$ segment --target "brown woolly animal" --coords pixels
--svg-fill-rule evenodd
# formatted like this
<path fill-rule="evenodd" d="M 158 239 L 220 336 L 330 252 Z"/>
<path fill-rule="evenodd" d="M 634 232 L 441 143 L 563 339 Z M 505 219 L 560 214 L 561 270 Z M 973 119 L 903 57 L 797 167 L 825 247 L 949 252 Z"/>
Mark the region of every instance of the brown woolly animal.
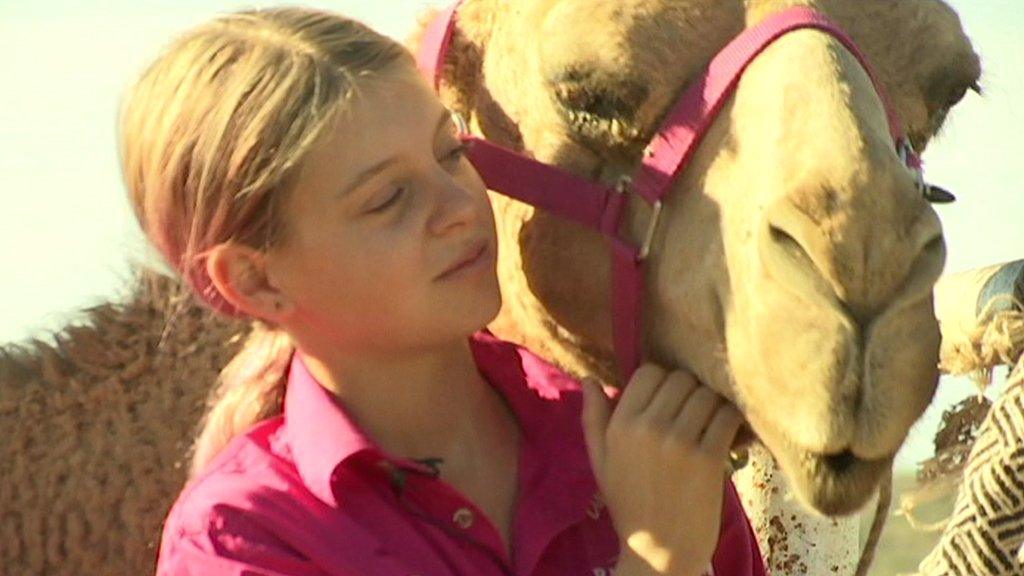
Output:
<path fill-rule="evenodd" d="M 123 304 L 105 304 L 87 311 L 84 321 L 57 334 L 55 344 L 38 342 L 0 347 L 0 493 L 0 573 L 5 576 L 77 574 L 102 575 L 134 575 L 152 573 L 163 519 L 185 480 L 188 467 L 187 454 L 217 373 L 237 351 L 250 327 L 220 318 L 199 306 L 175 280 L 144 273 L 135 281 L 130 300 Z"/>
<path fill-rule="evenodd" d="M 863 70 L 838 42 L 818 32 L 801 31 L 779 40 L 752 65 L 667 201 L 648 267 L 645 356 L 669 367 L 686 367 L 738 405 L 787 473 L 802 501 L 827 514 L 851 513 L 870 497 L 912 424 L 930 400 L 936 383 L 939 336 L 930 293 L 946 255 L 938 219 L 894 153 L 881 103 Z M 55 349 L 38 344 L 5 353 L 0 374 L 0 430 L 4 438 L 0 479 L 0 560 L 4 574 L 140 574 L 152 568 L 161 519 L 185 477 L 180 467 L 214 374 L 230 358 L 242 327 L 223 322 L 188 304 L 168 327 L 177 290 L 149 280 L 138 285 L 127 305 L 94 310 L 92 327 L 68 329 Z M 478 133 L 585 177 L 610 183 L 633 171 L 658 120 L 691 77 L 738 31 L 795 2 L 762 0 L 466 0 L 446 74 L 442 98 L 466 117 Z M 493 327 L 500 335 L 527 345 L 576 374 L 615 380 L 609 316 L 609 257 L 603 238 L 526 206 L 494 196 L 500 239 L 499 273 L 506 308 Z M 979 62 L 953 11 L 939 0 L 808 0 L 842 25 L 865 50 L 918 149 L 923 149 L 956 101 L 979 79 Z M 648 209 L 636 200 L 629 207 L 627 233 L 637 239 L 646 224 Z"/>

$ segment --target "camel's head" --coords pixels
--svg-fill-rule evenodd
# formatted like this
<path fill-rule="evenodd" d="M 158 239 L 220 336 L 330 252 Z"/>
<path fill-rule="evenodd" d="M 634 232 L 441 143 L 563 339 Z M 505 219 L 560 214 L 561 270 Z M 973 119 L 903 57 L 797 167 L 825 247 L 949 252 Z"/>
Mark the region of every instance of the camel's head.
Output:
<path fill-rule="evenodd" d="M 896 155 L 880 99 L 859 62 L 835 39 L 817 31 L 798 31 L 773 44 L 752 64 L 690 165 L 667 198 L 648 268 L 645 326 L 647 356 L 666 365 L 686 367 L 741 406 L 756 433 L 777 457 L 802 499 L 825 514 L 847 513 L 864 504 L 908 432 L 932 397 L 937 379 L 938 330 L 930 292 L 944 264 L 945 249 L 939 220 Z M 488 137 L 585 176 L 610 182 L 634 171 L 653 131 L 680 92 L 726 42 L 749 25 L 794 2 L 747 0 L 469 0 L 463 9 L 460 75 L 446 95 Z M 938 0 L 826 0 L 811 2 L 841 25 L 868 55 L 918 151 L 923 149 L 950 109 L 979 78 L 979 62 L 954 13 Z M 577 343 L 578 357 L 611 357 L 607 311 L 609 265 L 599 238 L 541 213 L 514 210 L 499 203 L 499 221 L 530 289 L 560 339 Z M 640 237 L 650 213 L 639 199 L 631 207 L 631 238 Z M 506 292 L 513 308 L 529 299 L 510 287 Z M 537 315 L 537 306 L 521 305 L 520 315 Z"/>

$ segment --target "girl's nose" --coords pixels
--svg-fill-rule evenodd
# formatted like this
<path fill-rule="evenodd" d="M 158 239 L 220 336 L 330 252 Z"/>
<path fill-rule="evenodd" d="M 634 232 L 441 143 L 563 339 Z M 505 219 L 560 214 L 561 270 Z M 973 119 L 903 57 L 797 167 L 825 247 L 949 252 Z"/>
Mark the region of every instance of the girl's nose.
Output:
<path fill-rule="evenodd" d="M 448 173 L 442 171 L 442 175 L 437 180 L 435 189 L 433 210 L 428 225 L 431 232 L 438 235 L 443 235 L 458 229 L 474 225 L 478 217 L 479 201 L 471 190 L 463 186 Z"/>

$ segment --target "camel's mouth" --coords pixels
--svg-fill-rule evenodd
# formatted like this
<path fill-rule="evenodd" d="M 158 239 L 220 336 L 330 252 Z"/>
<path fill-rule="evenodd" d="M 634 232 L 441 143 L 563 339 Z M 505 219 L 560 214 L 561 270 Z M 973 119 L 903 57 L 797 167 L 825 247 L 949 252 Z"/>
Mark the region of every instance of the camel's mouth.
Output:
<path fill-rule="evenodd" d="M 847 481 L 891 462 L 895 454 L 879 458 L 871 459 L 859 457 L 849 450 L 845 450 L 839 453 L 828 454 L 805 452 L 802 456 L 805 470 L 813 477 L 822 482 L 836 482 Z"/>
<path fill-rule="evenodd" d="M 829 516 L 845 515 L 858 511 L 868 500 L 884 474 L 891 466 L 895 454 L 881 458 L 873 459 L 860 458 L 848 450 L 835 454 L 819 454 L 806 452 L 801 456 L 803 477 L 797 481 L 810 483 L 805 494 L 814 508 Z"/>
<path fill-rule="evenodd" d="M 866 504 L 890 467 L 896 452 L 875 458 L 869 458 L 859 455 L 850 449 L 826 452 L 812 450 L 794 441 L 777 428 L 758 419 L 759 429 L 756 438 L 767 447 L 783 470 L 795 494 L 805 505 L 827 516 L 841 516 L 857 512 Z"/>
<path fill-rule="evenodd" d="M 786 469 L 798 496 L 814 509 L 828 516 L 840 516 L 854 513 L 861 509 L 869 499 L 885 473 L 891 466 L 896 453 L 877 458 L 864 458 L 847 449 L 839 452 L 825 453 L 811 451 L 785 441 L 774 453 L 780 464 Z"/>
<path fill-rule="evenodd" d="M 762 332 L 753 334 L 755 350 L 771 361 L 771 370 L 760 370 L 774 375 L 773 387 L 745 383 L 752 380 L 749 361 L 742 368 L 736 394 L 747 418 L 784 473 L 794 494 L 808 507 L 830 517 L 855 513 L 867 504 L 886 474 L 913 421 L 924 409 L 934 390 L 938 345 L 930 300 L 917 298 L 907 305 L 903 300 L 883 312 L 865 331 L 857 330 L 851 318 L 832 308 L 828 313 L 807 314 L 802 325 L 811 336 L 788 348 L 775 345 L 778 341 Z M 750 350 L 743 347 L 752 339 L 744 332 L 732 332 L 730 350 Z M 772 329 L 802 312 L 772 316 L 764 323 Z"/>

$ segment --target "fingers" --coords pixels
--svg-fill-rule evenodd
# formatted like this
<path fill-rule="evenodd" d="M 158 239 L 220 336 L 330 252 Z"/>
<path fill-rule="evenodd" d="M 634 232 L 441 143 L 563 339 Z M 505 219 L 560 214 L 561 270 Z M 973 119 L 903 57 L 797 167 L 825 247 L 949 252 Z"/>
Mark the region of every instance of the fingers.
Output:
<path fill-rule="evenodd" d="M 744 420 L 742 415 L 732 404 L 722 404 L 712 417 L 701 439 L 701 449 L 711 456 L 724 459 L 728 453 Z"/>
<path fill-rule="evenodd" d="M 709 424 L 722 402 L 721 398 L 709 388 L 701 386 L 691 393 L 672 425 L 672 433 L 677 439 L 687 445 L 693 445 L 698 444 L 702 434 Z"/>
<path fill-rule="evenodd" d="M 670 425 L 679 413 L 691 394 L 697 389 L 698 383 L 689 373 L 678 371 L 670 372 L 656 392 L 644 412 L 643 417 L 658 428 Z"/>
<path fill-rule="evenodd" d="M 604 463 L 608 428 L 629 422 L 644 422 L 655 430 L 664 429 L 678 445 L 695 447 L 717 458 L 725 458 L 744 420 L 737 409 L 711 389 L 702 385 L 689 373 L 681 371 L 667 372 L 654 364 L 646 364 L 638 368 L 615 407 L 595 380 L 584 380 L 584 430 L 591 460 L 597 470 Z"/>
<path fill-rule="evenodd" d="M 605 457 L 604 453 L 606 432 L 611 414 L 611 408 L 610 401 L 596 381 L 585 377 L 582 382 L 583 396 L 583 426 L 588 452 L 595 471 L 600 469 Z"/>
<path fill-rule="evenodd" d="M 647 407 L 667 375 L 664 370 L 654 364 L 644 364 L 637 369 L 622 393 L 614 412 L 614 419 L 631 420 L 641 414 Z"/>

